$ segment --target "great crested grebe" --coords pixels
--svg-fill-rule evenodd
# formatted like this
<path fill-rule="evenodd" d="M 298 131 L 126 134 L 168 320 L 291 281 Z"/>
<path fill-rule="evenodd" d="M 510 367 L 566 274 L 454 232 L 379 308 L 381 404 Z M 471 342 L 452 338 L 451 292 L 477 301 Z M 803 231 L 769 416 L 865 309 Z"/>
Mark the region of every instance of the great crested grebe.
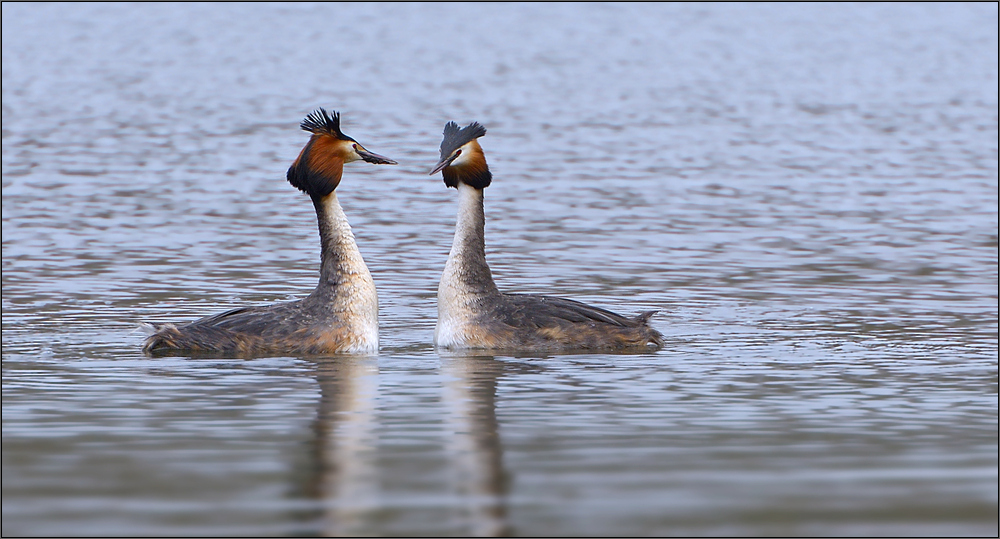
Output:
<path fill-rule="evenodd" d="M 484 190 L 493 180 L 478 138 L 486 134 L 486 129 L 476 121 L 461 129 L 455 122 L 449 122 L 444 128 L 440 160 L 430 173 L 442 172 L 445 185 L 459 191 L 459 207 L 453 244 L 438 287 L 438 317 L 434 340 L 436 346 L 457 349 L 529 350 L 548 351 L 658 349 L 663 346 L 663 336 L 647 323 L 655 311 L 648 311 L 631 318 L 569 299 L 538 295 L 501 293 L 495 284 L 485 257 L 484 234 Z"/>
<path fill-rule="evenodd" d="M 304 299 L 265 306 L 243 307 L 182 325 L 166 324 L 155 328 L 155 333 L 147 338 L 143 350 L 149 354 L 210 352 L 245 356 L 268 353 L 291 354 L 367 353 L 378 350 L 378 300 L 373 280 L 356 244 L 351 228 L 338 201 L 335 190 L 341 181 L 344 163 L 360 160 L 375 164 L 397 164 L 393 160 L 370 152 L 340 130 L 340 115 L 320 109 L 305 117 L 300 127 L 313 134 L 286 174 L 288 182 L 310 196 L 317 214 L 321 246 L 320 280 L 314 291 Z"/>

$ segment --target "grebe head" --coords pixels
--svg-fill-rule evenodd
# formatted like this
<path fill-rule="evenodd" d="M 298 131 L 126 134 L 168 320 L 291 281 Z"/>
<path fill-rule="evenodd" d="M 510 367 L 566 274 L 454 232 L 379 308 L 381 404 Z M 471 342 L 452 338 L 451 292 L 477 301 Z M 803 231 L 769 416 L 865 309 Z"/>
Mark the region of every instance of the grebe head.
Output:
<path fill-rule="evenodd" d="M 486 134 L 486 128 L 477 122 L 473 122 L 464 128 L 460 128 L 455 122 L 448 122 L 444 128 L 443 137 L 440 148 L 440 160 L 430 173 L 432 175 L 442 171 L 444 181 L 447 186 L 457 188 L 459 183 L 464 183 L 478 189 L 483 189 L 491 184 L 492 175 L 487 164 L 483 150 L 476 139 Z"/>
<path fill-rule="evenodd" d="M 340 183 L 344 163 L 362 160 L 375 164 L 397 164 L 395 161 L 367 150 L 357 141 L 343 133 L 340 128 L 340 114 L 335 111 L 331 114 L 321 108 L 309 115 L 301 122 L 300 128 L 313 134 L 308 142 L 287 172 L 287 179 L 292 185 L 315 198 L 322 198 L 333 192 Z"/>

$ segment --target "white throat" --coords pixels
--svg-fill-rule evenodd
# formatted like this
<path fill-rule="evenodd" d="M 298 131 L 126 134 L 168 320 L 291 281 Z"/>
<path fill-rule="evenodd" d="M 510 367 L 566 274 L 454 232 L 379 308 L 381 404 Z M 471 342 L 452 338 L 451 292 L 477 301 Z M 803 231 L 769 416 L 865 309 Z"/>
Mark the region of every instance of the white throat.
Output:
<path fill-rule="evenodd" d="M 317 205 L 322 250 L 321 281 L 317 290 L 327 288 L 333 291 L 332 307 L 342 322 L 353 327 L 353 332 L 360 338 L 359 351 L 375 351 L 378 346 L 378 300 L 374 282 L 357 246 L 352 230 L 334 192 L 319 201 Z"/>
<path fill-rule="evenodd" d="M 435 342 L 447 347 L 453 333 L 458 332 L 476 316 L 485 298 L 500 296 L 485 257 L 483 191 L 461 183 L 457 187 L 459 194 L 459 203 L 455 234 L 452 247 L 442 275 L 438 290 L 438 320 L 435 332 Z"/>

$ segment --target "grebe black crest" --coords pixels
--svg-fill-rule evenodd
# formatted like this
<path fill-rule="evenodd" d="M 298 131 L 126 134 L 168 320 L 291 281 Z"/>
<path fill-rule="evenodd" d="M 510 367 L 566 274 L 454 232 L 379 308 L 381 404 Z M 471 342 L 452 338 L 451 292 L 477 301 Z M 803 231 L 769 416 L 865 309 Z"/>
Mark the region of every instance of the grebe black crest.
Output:
<path fill-rule="evenodd" d="M 483 192 L 493 179 L 478 139 L 486 134 L 486 129 L 476 121 L 463 128 L 450 121 L 444 128 L 440 159 L 430 174 L 441 172 L 446 185 L 459 191 L 459 206 L 455 237 L 438 289 L 438 319 L 435 331 L 434 345 L 442 348 L 526 351 L 601 351 L 655 350 L 664 346 L 663 336 L 649 325 L 649 318 L 657 311 L 647 311 L 633 317 L 627 317 L 573 300 L 539 295 L 501 293 L 496 286 L 485 257 Z"/>
<path fill-rule="evenodd" d="M 376 164 L 397 164 L 392 160 L 371 152 L 341 131 L 338 112 L 329 113 L 321 108 L 303 119 L 300 127 L 312 135 L 288 171 L 286 177 L 289 183 L 310 196 L 317 214 L 321 244 L 320 280 L 314 291 L 303 299 L 266 306 L 243 307 L 182 325 L 166 324 L 157 327 L 144 344 L 144 352 L 154 355 L 177 354 L 219 354 L 233 356 L 251 356 L 269 354 L 297 354 L 372 353 L 378 350 L 378 301 L 374 283 L 355 242 L 350 226 L 334 192 L 341 181 L 344 163 L 361 160 Z"/>

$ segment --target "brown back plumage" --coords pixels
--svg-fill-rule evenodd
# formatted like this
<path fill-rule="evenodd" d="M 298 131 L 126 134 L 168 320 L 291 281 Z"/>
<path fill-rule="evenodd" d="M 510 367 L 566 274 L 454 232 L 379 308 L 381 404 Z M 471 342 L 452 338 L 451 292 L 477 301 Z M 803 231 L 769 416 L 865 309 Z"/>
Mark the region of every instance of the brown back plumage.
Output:
<path fill-rule="evenodd" d="M 663 337 L 659 332 L 648 325 L 648 320 L 656 311 L 646 311 L 635 317 L 626 317 L 610 311 L 565 298 L 538 295 L 516 294 L 503 294 L 501 299 L 494 307 L 490 316 L 485 317 L 484 324 L 496 330 L 497 336 L 504 336 L 496 343 L 501 347 L 524 348 L 551 350 L 602 350 L 657 349 L 664 345 Z M 504 346 L 503 340 L 511 341 Z"/>
<path fill-rule="evenodd" d="M 335 318 L 329 306 L 328 294 L 315 292 L 304 299 L 264 306 L 243 307 L 200 319 L 185 325 L 166 324 L 157 328 L 156 333 L 150 336 L 144 344 L 143 352 L 156 356 L 174 353 L 203 353 L 216 352 L 226 356 L 251 357 L 267 353 L 302 355 L 324 354 L 334 352 L 351 338 L 348 325 L 332 322 Z"/>

